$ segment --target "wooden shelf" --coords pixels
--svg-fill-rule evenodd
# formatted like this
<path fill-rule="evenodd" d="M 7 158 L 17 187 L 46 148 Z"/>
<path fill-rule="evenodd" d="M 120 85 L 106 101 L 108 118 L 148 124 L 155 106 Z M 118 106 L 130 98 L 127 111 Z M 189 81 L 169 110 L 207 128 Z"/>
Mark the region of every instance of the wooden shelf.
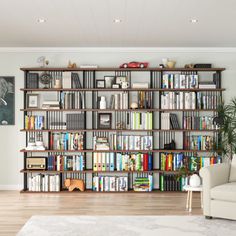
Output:
<path fill-rule="evenodd" d="M 165 130 L 163 129 L 159 129 L 141 130 L 137 130 L 121 129 L 123 130 L 117 129 L 80 129 L 76 130 L 58 129 L 52 129 L 34 130 L 30 130 L 22 129 L 19 131 L 24 132 L 67 132 L 71 133 L 76 132 L 219 132 L 219 130 L 213 129 L 204 130 L 194 129 L 191 130 L 187 129 Z"/>
<path fill-rule="evenodd" d="M 149 67 L 147 68 L 118 68 L 114 67 L 94 68 L 76 68 L 58 67 L 47 67 L 43 68 L 37 67 L 26 67 L 24 68 L 19 68 L 23 71 L 60 71 L 64 72 L 69 71 L 73 72 L 74 71 L 114 71 L 112 72 L 119 71 L 161 71 L 159 72 L 166 71 L 209 71 L 213 71 L 211 72 L 218 71 L 223 71 L 226 69 L 224 68 L 190 68 L 192 69 L 184 68 L 172 68 L 174 69 L 166 68 Z"/>
<path fill-rule="evenodd" d="M 123 111 L 140 112 L 150 112 L 167 111 L 171 112 L 175 111 L 179 112 L 184 111 L 194 111 L 198 112 L 211 111 L 217 111 L 217 109 L 157 109 L 159 108 L 153 109 L 91 109 L 93 108 L 89 109 L 39 109 L 41 108 L 36 109 L 32 109 L 26 108 L 28 109 L 20 109 L 20 111 L 34 112 L 35 111 L 51 111 L 60 112 L 67 111 L 82 112 L 86 111 L 95 112 L 109 112 L 107 111 L 113 112 L 117 111 L 118 112 Z"/>
<path fill-rule="evenodd" d="M 158 91 L 162 92 L 173 91 L 211 91 L 225 91 L 225 89 L 224 88 L 210 89 L 199 89 L 201 88 L 193 89 L 182 89 L 178 88 L 172 89 L 165 89 L 155 88 L 143 89 L 139 88 L 135 89 L 131 88 L 127 89 L 123 89 L 119 88 L 120 89 L 106 88 L 88 88 L 74 89 L 68 88 L 56 89 L 52 88 L 46 89 L 40 88 L 36 89 L 30 88 L 22 88 L 19 90 L 26 92 L 30 91 L 39 92 L 51 92 L 70 91 L 100 91 L 104 92 L 117 91 L 131 91 L 135 92 L 140 91 Z"/>
<path fill-rule="evenodd" d="M 210 152 L 210 153 L 214 152 L 218 152 L 218 150 L 186 150 L 182 149 L 168 150 L 163 149 L 145 150 L 94 150 L 90 149 L 84 150 L 31 150 L 21 149 L 20 152 L 29 153 L 50 153 L 48 152 L 55 153 L 90 153 L 94 152 L 99 153 L 105 153 L 109 152 L 114 153 L 150 153 L 169 152 L 174 153 L 179 152 Z"/>

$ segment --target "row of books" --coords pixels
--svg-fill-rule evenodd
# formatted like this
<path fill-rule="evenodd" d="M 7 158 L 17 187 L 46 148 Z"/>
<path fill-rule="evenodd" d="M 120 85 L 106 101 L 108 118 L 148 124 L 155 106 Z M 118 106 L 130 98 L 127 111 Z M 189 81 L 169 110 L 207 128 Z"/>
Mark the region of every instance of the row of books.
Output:
<path fill-rule="evenodd" d="M 52 191 L 60 191 L 60 175 L 56 174 L 57 175 L 41 174 L 31 174 L 33 175 L 28 175 L 27 182 L 28 180 L 28 190 L 31 191 L 38 192 L 43 191 L 47 192 Z"/>
<path fill-rule="evenodd" d="M 183 129 L 187 129 L 192 130 L 192 129 L 201 130 L 218 129 L 218 125 L 213 123 L 214 118 L 211 116 L 204 116 L 200 117 L 192 116 L 184 116 L 183 119 Z"/>
<path fill-rule="evenodd" d="M 176 175 L 172 174 L 160 174 L 160 191 L 183 191 L 183 186 L 185 186 L 188 181 L 188 177 L 186 177 L 182 176 L 178 178 Z"/>
<path fill-rule="evenodd" d="M 50 140 L 50 149 L 53 150 L 83 150 L 83 142 L 84 144 L 83 138 L 83 134 L 79 133 L 67 133 L 69 132 L 62 133 L 54 132 L 56 133 L 51 133 Z"/>
<path fill-rule="evenodd" d="M 170 73 L 172 74 L 169 73 L 165 74 L 164 73 L 162 80 L 162 88 L 165 89 L 170 89 L 179 88 L 183 89 L 188 88 L 198 88 L 199 78 L 198 74 L 197 73 L 189 74 L 180 74 L 174 73 L 176 74 Z"/>
<path fill-rule="evenodd" d="M 62 92 L 61 95 L 60 100 L 61 108 L 64 109 L 84 109 L 85 107 L 83 95 L 81 92 Z"/>
<path fill-rule="evenodd" d="M 100 153 L 94 152 L 93 155 L 93 170 L 96 171 L 114 171 L 115 169 L 115 153 L 106 153 L 98 152 Z"/>
<path fill-rule="evenodd" d="M 101 192 L 105 191 L 105 192 L 128 191 L 128 177 L 108 176 L 94 176 L 93 179 L 93 191 Z"/>
<path fill-rule="evenodd" d="M 128 93 L 126 92 L 121 92 L 123 93 L 119 93 L 117 94 L 111 95 L 110 106 L 111 109 L 128 109 L 129 107 L 129 103 L 128 105 L 129 100 L 128 97 Z"/>
<path fill-rule="evenodd" d="M 138 94 L 137 98 L 138 102 L 138 109 L 151 109 L 152 107 L 152 93 L 143 91 L 139 91 L 137 92 Z"/>
<path fill-rule="evenodd" d="M 213 150 L 214 139 L 213 136 L 207 135 L 186 135 L 184 138 L 184 149 L 199 150 Z"/>
<path fill-rule="evenodd" d="M 127 135 L 111 134 L 111 139 L 110 137 L 111 142 L 111 146 L 113 150 L 152 150 L 153 148 L 153 136 L 147 135 Z"/>
<path fill-rule="evenodd" d="M 175 129 L 173 130 L 177 129 L 180 129 L 180 127 L 177 116 L 176 114 L 166 113 L 161 113 L 161 129 L 166 130 Z"/>
<path fill-rule="evenodd" d="M 153 170 L 153 157 L 152 153 L 147 153 L 143 154 L 141 153 L 131 154 L 127 154 L 117 153 L 116 156 L 116 170 L 119 171 L 146 171 Z"/>
<path fill-rule="evenodd" d="M 48 156 L 47 161 L 47 169 L 53 171 L 81 171 L 85 170 L 85 156 L 81 154 L 79 155 L 68 156 L 64 155 L 52 155 Z"/>
<path fill-rule="evenodd" d="M 147 130 L 152 129 L 153 125 L 153 114 L 150 112 L 132 112 L 131 115 L 130 124 L 131 129 L 136 130 Z"/>
<path fill-rule="evenodd" d="M 196 93 L 194 92 L 164 92 L 161 96 L 161 108 L 164 109 L 196 109 Z"/>
<path fill-rule="evenodd" d="M 141 192 L 149 192 L 153 190 L 153 177 L 152 175 L 148 175 L 148 177 L 136 177 L 134 182 L 133 189 L 134 187 L 134 191 Z"/>
<path fill-rule="evenodd" d="M 25 118 L 25 129 L 30 130 L 38 129 L 40 130 L 44 129 L 44 116 L 34 115 L 26 115 Z"/>
<path fill-rule="evenodd" d="M 221 96 L 216 94 L 204 92 L 198 92 L 197 95 L 197 109 L 216 109 L 219 107 L 217 106 L 221 104 Z"/>
<path fill-rule="evenodd" d="M 184 154 L 182 153 L 161 153 L 161 160 L 160 169 L 164 171 L 175 171 L 181 168 L 184 164 Z"/>

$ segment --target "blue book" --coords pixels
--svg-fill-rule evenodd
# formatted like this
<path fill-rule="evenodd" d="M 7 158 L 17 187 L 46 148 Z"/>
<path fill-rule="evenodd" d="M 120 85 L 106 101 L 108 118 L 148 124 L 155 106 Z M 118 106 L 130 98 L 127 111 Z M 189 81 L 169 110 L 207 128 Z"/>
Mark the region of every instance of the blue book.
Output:
<path fill-rule="evenodd" d="M 115 167 L 114 160 L 115 162 L 115 157 L 114 153 L 110 153 L 110 169 L 109 167 L 110 171 L 114 171 L 114 165 Z"/>
<path fill-rule="evenodd" d="M 148 156 L 148 170 L 152 170 L 153 168 L 153 157 L 151 153 L 149 153 Z"/>

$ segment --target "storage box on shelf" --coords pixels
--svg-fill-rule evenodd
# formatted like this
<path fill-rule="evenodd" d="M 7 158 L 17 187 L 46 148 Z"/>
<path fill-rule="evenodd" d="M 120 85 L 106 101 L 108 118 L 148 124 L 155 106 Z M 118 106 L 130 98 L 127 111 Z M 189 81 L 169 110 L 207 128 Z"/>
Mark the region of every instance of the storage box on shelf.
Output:
<path fill-rule="evenodd" d="M 179 173 L 179 168 L 186 164 L 189 171 L 198 171 L 199 167 L 215 163 L 221 160 L 217 153 L 218 127 L 213 121 L 222 98 L 221 77 L 222 68 L 210 68 L 186 69 L 182 68 L 168 69 L 155 68 L 133 69 L 107 68 L 77 68 L 73 69 L 63 68 L 22 68 L 25 74 L 25 88 L 20 89 L 24 94 L 24 106 L 22 110 L 24 114 L 24 127 L 21 131 L 26 132 L 27 143 L 25 148 L 20 151 L 24 153 L 24 168 L 21 172 L 24 176 L 24 188 L 22 192 L 67 192 L 64 181 L 69 178 L 81 179 L 84 183 L 87 192 L 133 192 L 150 192 L 155 190 L 168 191 L 181 191 L 188 178 L 175 178 Z M 27 169 L 26 162 L 27 157 L 35 155 L 46 158 L 46 169 Z M 36 107 L 30 107 L 27 94 L 37 94 L 40 104 Z M 193 157 L 198 158 L 200 163 L 197 169 L 192 168 Z M 214 83 L 203 77 L 205 72 L 211 73 Z M 143 74 L 143 79 L 136 78 L 133 72 Z M 48 79 L 47 84 L 41 80 L 42 76 Z M 200 136 L 199 132 L 207 132 L 210 134 Z M 161 179 L 158 187 L 157 183 L 157 177 Z M 109 75 L 103 80 L 104 73 Z M 103 103 L 101 107 L 101 95 Z"/>

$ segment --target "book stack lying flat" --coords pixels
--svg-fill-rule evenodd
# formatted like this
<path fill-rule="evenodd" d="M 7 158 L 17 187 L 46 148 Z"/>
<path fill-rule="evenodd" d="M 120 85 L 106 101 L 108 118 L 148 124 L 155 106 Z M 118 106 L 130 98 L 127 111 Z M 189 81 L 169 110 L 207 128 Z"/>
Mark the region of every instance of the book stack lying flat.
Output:
<path fill-rule="evenodd" d="M 138 192 L 142 191 L 143 192 L 152 191 L 153 189 L 153 177 L 152 175 L 148 175 L 148 177 L 136 177 L 134 183 L 134 191 L 138 191 Z"/>
<path fill-rule="evenodd" d="M 93 141 L 94 141 L 93 144 L 93 149 L 96 150 L 109 150 L 110 148 L 109 144 L 108 139 L 107 137 L 102 137 L 94 136 Z"/>
<path fill-rule="evenodd" d="M 93 191 L 95 191 L 99 192 L 99 191 L 103 192 L 103 191 L 107 192 L 124 191 L 128 191 L 128 177 L 108 176 L 94 176 L 93 179 Z"/>
<path fill-rule="evenodd" d="M 206 83 L 201 82 L 199 85 L 199 89 L 216 89 L 216 84 L 215 84 L 212 82 L 204 82 Z"/>
<path fill-rule="evenodd" d="M 46 192 L 51 191 L 60 191 L 60 176 L 58 175 L 39 174 L 38 174 L 33 174 L 30 176 L 29 174 L 28 179 L 28 190 L 31 191 L 37 191 L 35 192 L 44 191 Z"/>
<path fill-rule="evenodd" d="M 54 110 L 60 109 L 60 105 L 59 101 L 51 101 L 47 100 L 49 101 L 44 101 L 42 105 L 42 109 L 56 109 Z"/>

